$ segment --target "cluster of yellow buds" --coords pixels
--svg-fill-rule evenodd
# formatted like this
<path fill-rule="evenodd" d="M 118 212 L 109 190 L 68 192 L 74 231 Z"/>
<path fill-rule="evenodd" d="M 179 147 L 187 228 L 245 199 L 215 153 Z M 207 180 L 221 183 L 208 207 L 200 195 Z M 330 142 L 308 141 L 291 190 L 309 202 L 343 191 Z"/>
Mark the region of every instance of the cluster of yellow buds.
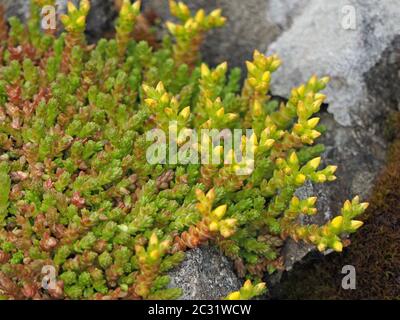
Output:
<path fill-rule="evenodd" d="M 265 293 L 266 289 L 266 284 L 262 282 L 255 285 L 254 286 L 250 280 L 246 280 L 244 284 L 240 290 L 231 293 L 224 299 L 227 300 L 249 300 L 257 296 L 259 296 Z"/>
<path fill-rule="evenodd" d="M 200 94 L 198 102 L 195 109 L 196 118 L 195 119 L 198 126 L 209 129 L 219 129 L 232 128 L 232 127 L 239 116 L 234 113 L 226 113 L 221 100 L 221 90 L 225 84 L 228 65 L 224 62 L 212 70 L 205 64 L 201 64 L 201 77 L 199 81 Z"/>
<path fill-rule="evenodd" d="M 157 235 L 154 232 L 150 237 L 148 245 L 146 250 L 142 245 L 136 245 L 135 250 L 138 261 L 139 269 L 139 274 L 136 281 L 135 286 L 135 293 L 140 296 L 144 298 L 148 296 L 152 284 L 154 280 L 157 276 L 158 272 L 163 256 L 167 253 L 171 246 L 170 238 L 160 242 Z"/>
<path fill-rule="evenodd" d="M 130 0 L 123 0 L 123 2 L 119 14 L 119 16 L 116 22 L 116 38 L 118 45 L 118 49 L 121 56 L 125 54 L 127 46 L 133 32 L 136 20 L 140 13 L 141 4 L 141 0 L 135 1 L 132 5 Z"/>
<path fill-rule="evenodd" d="M 266 150 L 269 150 L 274 145 L 276 141 L 278 141 L 282 138 L 284 134 L 284 130 L 278 130 L 277 126 L 275 125 L 271 125 L 267 127 L 261 132 L 260 139 L 260 147 Z"/>
<path fill-rule="evenodd" d="M 176 25 L 175 29 L 172 25 L 175 25 L 172 23 L 168 23 L 177 34 L 183 33 L 187 32 L 189 35 L 195 33 L 207 31 L 213 28 L 217 27 L 221 27 L 226 23 L 226 18 L 221 16 L 222 9 L 216 9 L 212 11 L 208 16 L 203 9 L 198 10 L 194 16 L 192 14 L 188 6 L 182 2 L 178 2 L 171 0 L 169 2 L 171 14 L 180 20 L 185 25 Z"/>
<path fill-rule="evenodd" d="M 207 120 L 200 125 L 200 128 L 209 129 L 222 129 L 231 128 L 235 122 L 239 117 L 239 115 L 235 113 L 226 113 L 221 98 L 217 97 L 215 101 L 208 99 L 205 100 L 203 112 L 208 114 Z"/>
<path fill-rule="evenodd" d="M 242 186 L 244 181 L 253 173 L 255 166 L 255 158 L 258 153 L 262 149 L 259 144 L 256 134 L 254 132 L 251 136 L 242 135 L 237 143 L 240 144 L 240 155 L 239 149 L 235 149 L 225 143 L 225 146 L 219 145 L 215 145 L 213 139 L 207 134 L 201 135 L 201 143 L 197 145 L 200 152 L 203 164 L 201 169 L 202 179 L 202 183 L 207 186 L 223 186 L 228 190 L 236 190 Z M 230 135 L 228 140 L 230 140 Z"/>
<path fill-rule="evenodd" d="M 198 189 L 196 191 L 196 197 L 199 202 L 196 206 L 202 216 L 208 227 L 211 232 L 219 232 L 225 239 L 231 236 L 235 233 L 237 221 L 236 219 L 228 218 L 224 219 L 227 209 L 227 205 L 222 205 L 213 210 L 212 207 L 215 200 L 216 195 L 214 189 L 209 190 L 206 195 L 202 190 Z"/>
<path fill-rule="evenodd" d="M 156 87 L 156 89 L 144 84 L 142 87 L 144 92 L 146 96 L 145 103 L 148 108 L 149 108 L 151 113 L 156 117 L 156 121 L 159 126 L 164 130 L 168 130 L 171 128 L 169 126 L 172 121 L 177 121 L 177 129 L 179 130 L 185 127 L 188 123 L 190 119 L 191 113 L 189 105 L 180 110 L 180 104 L 177 98 L 167 92 L 162 82 L 159 82 Z"/>
<path fill-rule="evenodd" d="M 310 215 L 315 215 L 317 212 L 317 208 L 316 210 L 315 206 L 317 199 L 317 197 L 310 197 L 306 199 L 300 200 L 298 197 L 294 196 L 291 201 L 289 207 L 285 212 L 284 214 L 284 218 L 295 219 L 299 214 Z"/>
<path fill-rule="evenodd" d="M 274 196 L 269 205 L 268 210 L 268 215 L 277 216 L 282 212 L 292 198 L 294 192 L 293 187 L 299 187 L 303 185 L 307 179 L 308 179 L 316 183 L 322 183 L 326 181 L 332 181 L 336 179 L 334 175 L 337 168 L 336 166 L 329 166 L 322 170 L 317 171 L 321 161 L 321 158 L 315 158 L 307 162 L 304 166 L 300 167 L 300 163 L 296 152 L 292 152 L 287 159 L 279 158 L 276 161 L 276 168 L 271 179 L 267 181 L 265 179 L 261 185 L 261 190 L 265 196 Z M 281 193 L 277 191 L 281 189 Z"/>
<path fill-rule="evenodd" d="M 162 257 L 163 257 L 170 247 L 171 241 L 168 239 L 160 242 L 156 233 L 153 233 L 150 238 L 148 243 L 147 250 L 141 245 L 136 245 L 135 248 L 136 254 L 138 255 L 139 263 L 142 264 L 146 264 L 151 265 L 160 262 Z"/>
<path fill-rule="evenodd" d="M 178 3 L 172 0 L 169 1 L 171 14 L 180 20 L 181 24 L 176 24 L 171 22 L 167 22 L 167 27 L 170 32 L 176 39 L 176 43 L 174 47 L 174 55 L 178 63 L 184 63 L 193 68 L 198 59 L 200 46 L 203 40 L 205 32 L 213 28 L 220 27 L 224 25 L 227 19 L 221 16 L 221 9 L 213 10 L 208 16 L 203 9 L 200 10 L 193 16 L 188 6 L 181 2 Z"/>
<path fill-rule="evenodd" d="M 307 129 L 314 129 L 318 121 L 314 120 L 310 123 L 307 124 L 307 122 L 313 114 L 319 112 L 322 104 L 327 97 L 319 92 L 324 89 L 329 81 L 329 77 L 325 77 L 318 79 L 314 74 L 304 86 L 304 84 L 292 90 L 291 95 L 287 103 L 281 105 L 280 109 L 267 118 L 266 124 L 275 123 L 280 129 L 286 129 L 297 115 L 299 119 L 299 125 L 303 126 Z M 300 133 L 301 126 L 296 129 Z M 315 140 L 317 137 L 314 137 Z"/>
<path fill-rule="evenodd" d="M 218 65 L 215 69 L 211 70 L 205 63 L 202 63 L 200 69 L 201 73 L 201 77 L 199 80 L 199 86 L 200 90 L 201 98 L 207 98 L 213 100 L 215 100 L 220 94 L 221 87 L 224 85 L 228 68 L 227 61 Z"/>
<path fill-rule="evenodd" d="M 337 169 L 337 166 L 330 165 L 323 169 L 324 170 L 316 171 L 320 165 L 321 161 L 321 160 L 320 156 L 309 161 L 301 170 L 301 172 L 313 182 L 318 183 L 323 183 L 327 181 L 331 182 L 336 180 L 336 176 L 334 175 Z"/>
<path fill-rule="evenodd" d="M 80 3 L 79 10 L 70 0 L 67 4 L 68 14 L 61 15 L 61 20 L 66 30 L 71 33 L 84 33 L 86 24 L 86 19 L 90 9 L 90 4 L 89 0 L 81 0 Z"/>
<path fill-rule="evenodd" d="M 277 55 L 266 56 L 255 50 L 253 57 L 253 61 L 246 61 L 248 76 L 245 82 L 242 93 L 243 98 L 248 101 L 250 107 L 245 120 L 247 126 L 254 127 L 253 122 L 259 120 L 260 118 L 263 123 L 266 116 L 264 109 L 264 105 L 269 99 L 268 93 L 270 88 L 271 74 L 277 70 L 281 64 L 281 62 Z"/>
<path fill-rule="evenodd" d="M 361 203 L 358 196 L 351 201 L 347 200 L 344 205 L 341 211 L 341 215 L 337 216 L 323 226 L 311 225 L 304 226 L 293 223 L 292 226 L 289 222 L 286 226 L 287 221 L 283 224 L 285 230 L 283 231 L 285 235 L 289 235 L 296 240 L 303 240 L 311 243 L 317 246 L 318 250 L 322 252 L 329 248 L 339 252 L 343 251 L 344 244 L 340 237 L 340 235 L 353 233 L 363 225 L 363 222 L 358 220 L 354 220 L 354 218 L 362 214 L 368 207 L 368 203 Z M 293 216 L 292 214 L 292 221 L 294 221 Z"/>
<path fill-rule="evenodd" d="M 281 60 L 279 59 L 277 55 L 268 56 L 262 55 L 258 50 L 254 50 L 253 61 L 246 61 L 246 64 L 248 72 L 248 77 L 246 80 L 247 86 L 246 84 L 244 90 L 244 95 L 253 97 L 256 100 L 261 103 L 267 99 L 269 99 L 267 95 L 269 91 L 271 78 L 271 74 L 277 70 L 281 64 Z"/>

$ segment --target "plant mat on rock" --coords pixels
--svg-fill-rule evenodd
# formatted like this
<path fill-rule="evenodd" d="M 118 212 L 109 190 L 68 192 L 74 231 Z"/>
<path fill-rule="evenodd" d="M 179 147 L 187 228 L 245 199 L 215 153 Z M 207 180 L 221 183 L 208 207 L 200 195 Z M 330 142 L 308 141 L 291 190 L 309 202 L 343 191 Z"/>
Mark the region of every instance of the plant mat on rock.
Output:
<path fill-rule="evenodd" d="M 386 166 L 378 176 L 370 200 L 370 206 L 363 217 L 365 224 L 361 231 L 352 237 L 352 245 L 340 255 L 335 253 L 323 258 L 312 256 L 307 263 L 296 266 L 293 271 L 284 275 L 281 289 L 276 294 L 279 298 L 286 299 L 400 299 L 400 235 L 399 231 L 400 217 L 400 113 L 390 117 L 388 128 L 388 137 L 391 144 L 388 151 Z M 356 270 L 356 290 L 346 290 L 342 289 L 341 283 L 344 276 L 341 272 L 344 265 L 353 265 Z"/>

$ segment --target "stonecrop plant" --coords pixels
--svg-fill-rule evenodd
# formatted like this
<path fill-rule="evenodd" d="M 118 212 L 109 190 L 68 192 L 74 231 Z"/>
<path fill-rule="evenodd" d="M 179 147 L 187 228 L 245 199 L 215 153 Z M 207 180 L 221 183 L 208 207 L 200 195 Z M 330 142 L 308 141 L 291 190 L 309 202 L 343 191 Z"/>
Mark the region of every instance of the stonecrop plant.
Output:
<path fill-rule="evenodd" d="M 316 115 L 326 97 L 321 93 L 329 79 L 313 76 L 306 84 L 293 89 L 288 101 L 279 103 L 268 95 L 271 75 L 282 63 L 276 55 L 267 57 L 255 50 L 253 61 L 246 62 L 248 72 L 242 89 L 240 69 L 228 70 L 226 62 L 212 69 L 200 60 L 200 47 L 207 31 L 225 24 L 220 10 L 192 13 L 185 4 L 170 1 L 171 13 L 178 21 L 166 23 L 170 34 L 164 37 L 158 48 L 153 48 L 146 42 L 136 42 L 132 36 L 140 10 L 140 3 L 123 0 L 113 40 L 102 39 L 94 45 L 87 45 L 84 33 L 91 2 L 81 0 L 79 7 L 68 2 L 68 12 L 60 18 L 65 31 L 59 35 L 53 30 L 41 30 L 41 7 L 55 4 L 53 0 L 31 0 L 31 18 L 25 26 L 16 18 L 0 19 L 0 296 L 4 299 L 174 299 L 181 295 L 180 288 L 169 288 L 168 271 L 182 263 L 185 251 L 204 245 L 214 245 L 233 261 L 239 276 L 247 279 L 242 289 L 228 295 L 225 299 L 249 299 L 265 292 L 264 276 L 284 267 L 281 251 L 287 237 L 314 245 L 321 251 L 331 249 L 340 252 L 347 243 L 346 236 L 361 227 L 362 222 L 354 219 L 368 207 L 357 198 L 346 202 L 338 216 L 324 225 L 302 225 L 300 216 L 317 214 L 315 197 L 299 199 L 294 192 L 308 181 L 319 184 L 335 180 L 335 166 L 319 167 L 324 147 L 315 143 L 324 131 Z M 217 146 L 204 138 L 196 150 L 219 156 L 225 155 L 233 161 L 217 163 L 149 163 L 146 154 L 153 142 L 145 137 L 151 129 L 169 130 L 173 122 L 180 129 L 253 129 L 251 137 L 243 136 L 241 149 L 252 148 L 254 159 L 236 159 L 233 150 L 225 148 L 222 141 Z M 53 268 L 56 275 L 43 285 L 44 268 Z M 254 169 L 238 176 L 237 169 L 251 162 Z M 182 146 L 187 140 L 178 139 L 175 144 Z"/>

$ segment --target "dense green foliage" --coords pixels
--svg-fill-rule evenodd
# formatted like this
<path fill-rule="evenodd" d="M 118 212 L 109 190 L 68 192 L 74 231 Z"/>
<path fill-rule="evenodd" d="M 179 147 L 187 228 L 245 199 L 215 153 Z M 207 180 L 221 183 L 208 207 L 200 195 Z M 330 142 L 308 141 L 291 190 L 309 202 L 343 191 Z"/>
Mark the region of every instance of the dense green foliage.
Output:
<path fill-rule="evenodd" d="M 185 250 L 207 243 L 216 245 L 234 262 L 239 275 L 260 282 L 265 273 L 284 267 L 280 249 L 287 237 L 315 244 L 321 252 L 329 247 L 341 252 L 343 244 L 340 236 L 356 231 L 362 223 L 353 219 L 364 211 L 367 206 L 356 198 L 345 203 L 341 215 L 322 226 L 301 224 L 298 216 L 316 214 L 316 198 L 298 199 L 293 193 L 308 180 L 318 184 L 334 180 L 335 166 L 319 169 L 323 145 L 313 145 L 323 131 L 315 116 L 326 97 L 320 93 L 325 87 L 329 79 L 313 77 L 306 84 L 294 89 L 288 102 L 280 105 L 268 96 L 271 75 L 281 64 L 277 56 L 267 57 L 256 51 L 252 62 L 247 62 L 248 75 L 241 91 L 239 68 L 228 73 L 226 62 L 213 69 L 199 62 L 199 48 L 206 31 L 223 25 L 225 20 L 218 9 L 208 15 L 202 10 L 193 15 L 184 4 L 171 1 L 171 12 L 180 22 L 167 24 L 172 37 L 166 36 L 158 49 L 154 49 L 146 42 L 136 42 L 131 38 L 135 22 L 140 12 L 140 2 L 124 1 L 116 25 L 116 39 L 101 40 L 94 46 L 86 46 L 84 34 L 86 17 L 90 7 L 89 1 L 82 0 L 79 9 L 69 3 L 68 14 L 60 17 L 66 31 L 57 38 L 51 30 L 41 33 L 39 9 L 52 1 L 33 0 L 31 18 L 26 27 L 15 18 L 9 19 L 10 30 L 0 35 L 0 294 L 7 298 L 134 299 L 171 299 L 180 296 L 180 289 L 166 288 L 169 282 L 167 272 L 183 260 Z M 152 143 L 145 136 L 153 128 L 171 130 L 171 122 L 177 123 L 178 129 L 254 129 L 250 137 L 243 136 L 242 147 L 252 149 L 255 158 L 236 159 L 232 150 L 225 150 L 222 145 L 206 144 L 206 153 L 231 158 L 231 163 L 210 164 L 178 163 L 150 164 L 145 154 Z M 263 292 L 265 285 L 247 282 L 240 292 L 231 294 L 228 298 L 250 298 Z M 43 266 L 53 266 L 57 274 L 57 283 L 47 290 L 42 289 Z M 239 176 L 236 171 L 250 164 L 255 170 Z M 186 142 L 178 139 L 177 143 L 180 147 Z"/>

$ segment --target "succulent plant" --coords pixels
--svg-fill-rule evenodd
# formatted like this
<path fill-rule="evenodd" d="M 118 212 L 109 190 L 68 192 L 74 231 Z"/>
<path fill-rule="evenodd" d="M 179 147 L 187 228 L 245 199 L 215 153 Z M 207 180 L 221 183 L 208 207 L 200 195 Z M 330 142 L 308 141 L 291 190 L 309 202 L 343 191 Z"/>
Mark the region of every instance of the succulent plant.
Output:
<path fill-rule="evenodd" d="M 218 246 L 224 254 L 234 261 L 239 275 L 257 282 L 254 287 L 248 279 L 240 291 L 229 295 L 228 299 L 249 299 L 264 292 L 263 276 L 283 266 L 281 247 L 287 237 L 312 244 L 322 251 L 330 248 L 340 252 L 347 243 L 342 237 L 356 231 L 363 223 L 355 219 L 368 207 L 357 198 L 345 203 L 340 215 L 322 226 L 300 224 L 299 215 L 316 215 L 316 198 L 298 199 L 294 192 L 307 181 L 322 183 L 335 180 L 335 166 L 320 168 L 322 145 L 315 143 L 324 131 L 316 115 L 325 99 L 322 92 L 330 79 L 313 77 L 305 84 L 293 89 L 288 102 L 279 102 L 268 95 L 271 75 L 282 64 L 277 56 L 267 57 L 255 50 L 254 60 L 247 62 L 248 75 L 241 91 L 239 69 L 228 70 L 226 62 L 212 69 L 199 60 L 199 49 L 207 31 L 226 22 L 219 9 L 207 15 L 202 9 L 193 15 L 185 4 L 170 1 L 171 12 L 180 22 L 166 24 L 172 36 L 166 35 L 158 49 L 153 48 L 145 41 L 137 42 L 132 37 L 134 25 L 140 13 L 140 2 L 123 1 L 116 27 L 115 39 L 99 41 L 96 45 L 87 46 L 84 35 L 86 18 L 90 8 L 89 0 L 82 0 L 78 8 L 68 3 L 68 13 L 60 17 L 66 31 L 58 35 L 40 30 L 40 7 L 53 1 L 32 1 L 32 15 L 26 26 L 15 18 L 9 20 L 10 29 L 5 33 L 5 20 L 0 20 L 0 182 L 0 295 L 8 299 L 171 299 L 180 296 L 180 289 L 168 288 L 168 271 L 181 263 L 186 250 L 206 244 Z M 191 131 L 199 140 L 191 146 L 194 152 L 226 159 L 217 163 L 162 161 L 154 163 L 148 161 L 148 151 L 154 143 L 147 134 L 155 129 L 165 131 Z M 240 130 L 241 151 L 251 151 L 252 157 L 237 158 L 234 149 L 220 142 L 216 145 L 199 133 L 201 129 Z M 45 266 L 54 267 L 56 279 L 47 290 L 42 287 L 42 271 Z M 167 135 L 166 151 L 170 151 L 171 142 L 182 148 L 188 140 Z M 250 136 L 244 135 L 245 129 L 253 129 Z"/>

